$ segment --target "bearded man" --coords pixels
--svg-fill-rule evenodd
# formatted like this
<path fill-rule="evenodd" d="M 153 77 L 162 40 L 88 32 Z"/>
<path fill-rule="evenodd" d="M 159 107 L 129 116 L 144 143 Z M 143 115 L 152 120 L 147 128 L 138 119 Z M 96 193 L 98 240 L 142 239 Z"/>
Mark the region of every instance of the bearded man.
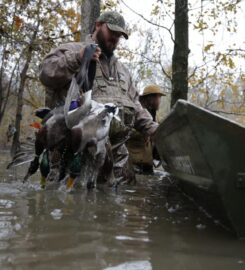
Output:
<path fill-rule="evenodd" d="M 119 107 L 120 123 L 116 120 L 112 122 L 109 136 L 113 155 L 114 165 L 114 173 L 116 178 L 123 180 L 127 177 L 128 153 L 125 143 L 129 138 L 132 129 L 134 128 L 146 136 L 153 136 L 159 124 L 153 122 L 152 117 L 147 110 L 142 107 L 138 99 L 138 94 L 133 84 L 132 79 L 126 67 L 115 57 L 114 52 L 117 47 L 121 37 L 128 39 L 124 18 L 118 13 L 114 11 L 109 11 L 104 13 L 96 20 L 93 33 L 87 36 L 85 42 L 75 42 L 64 44 L 53 50 L 45 57 L 41 65 L 40 76 L 40 80 L 46 87 L 46 105 L 52 108 L 63 105 L 69 88 L 72 77 L 79 70 L 86 45 L 95 43 L 99 45 L 93 56 L 93 61 L 96 61 L 96 73 L 93 88 L 92 97 L 95 101 L 103 103 L 113 103 Z"/>

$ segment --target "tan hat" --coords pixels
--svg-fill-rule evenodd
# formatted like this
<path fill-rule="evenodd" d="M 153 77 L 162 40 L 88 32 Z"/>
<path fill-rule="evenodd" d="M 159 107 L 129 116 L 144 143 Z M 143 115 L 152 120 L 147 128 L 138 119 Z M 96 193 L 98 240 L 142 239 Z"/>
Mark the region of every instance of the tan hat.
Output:
<path fill-rule="evenodd" d="M 162 96 L 166 96 L 166 94 L 164 94 L 159 86 L 155 85 L 149 85 L 145 87 L 143 92 L 141 96 L 144 96 L 152 94 L 160 94 Z"/>

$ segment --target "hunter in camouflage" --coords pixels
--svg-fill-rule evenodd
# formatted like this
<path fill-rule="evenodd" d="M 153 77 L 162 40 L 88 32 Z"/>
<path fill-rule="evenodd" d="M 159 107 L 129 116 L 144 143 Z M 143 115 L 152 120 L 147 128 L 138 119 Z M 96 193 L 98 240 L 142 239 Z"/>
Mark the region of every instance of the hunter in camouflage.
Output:
<path fill-rule="evenodd" d="M 96 61 L 96 74 L 92 94 L 92 98 L 99 102 L 106 103 L 111 102 L 117 105 L 120 109 L 121 123 L 113 122 L 111 126 L 110 139 L 114 160 L 114 173 L 117 178 L 123 178 L 127 177 L 128 153 L 125 143 L 130 136 L 130 131 L 134 128 L 146 136 L 153 136 L 159 124 L 153 122 L 152 117 L 147 110 L 142 107 L 138 99 L 138 94 L 133 84 L 132 79 L 127 69 L 114 55 L 114 51 L 118 44 L 120 37 L 124 36 L 127 40 L 128 36 L 125 26 L 124 18 L 117 12 L 110 11 L 102 14 L 96 21 L 93 33 L 86 38 L 85 42 L 76 42 L 64 44 L 53 50 L 45 57 L 42 63 L 40 71 L 40 80 L 46 87 L 46 105 L 52 108 L 64 104 L 65 99 L 72 77 L 79 69 L 85 46 L 92 43 L 97 43 L 99 46 L 94 55 L 93 60 Z"/>

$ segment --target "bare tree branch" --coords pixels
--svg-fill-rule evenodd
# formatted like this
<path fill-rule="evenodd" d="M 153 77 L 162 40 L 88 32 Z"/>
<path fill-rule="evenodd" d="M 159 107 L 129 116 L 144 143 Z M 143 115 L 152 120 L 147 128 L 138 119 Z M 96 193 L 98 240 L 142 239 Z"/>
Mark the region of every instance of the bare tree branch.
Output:
<path fill-rule="evenodd" d="M 162 64 L 160 60 L 158 61 L 154 60 L 150 58 L 149 58 L 143 54 L 142 53 L 134 52 L 126 48 L 122 49 L 126 51 L 127 51 L 133 54 L 140 56 L 144 59 L 146 59 L 149 63 L 158 64 L 160 66 L 163 73 L 171 82 L 172 77 L 171 79 L 171 77 L 166 71 Z"/>
<path fill-rule="evenodd" d="M 155 23 L 152 21 L 148 19 L 141 14 L 137 12 L 127 5 L 124 1 L 125 0 L 120 0 L 127 8 L 135 14 L 140 17 L 147 22 L 153 25 L 166 30 L 170 35 L 171 39 L 173 42 L 174 44 L 175 42 L 175 41 L 172 33 L 170 29 L 162 25 Z M 171 27 L 172 29 L 172 26 Z"/>

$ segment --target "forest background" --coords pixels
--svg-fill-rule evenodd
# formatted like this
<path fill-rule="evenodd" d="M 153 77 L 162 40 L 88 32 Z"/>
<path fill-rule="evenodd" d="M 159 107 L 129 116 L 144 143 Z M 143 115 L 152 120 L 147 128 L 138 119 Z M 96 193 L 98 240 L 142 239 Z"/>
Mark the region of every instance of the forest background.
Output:
<path fill-rule="evenodd" d="M 148 84 L 159 84 L 167 96 L 162 99 L 161 117 L 165 117 L 178 98 L 184 98 L 198 105 L 227 117 L 244 125 L 245 121 L 245 32 L 243 28 L 245 24 L 245 0 L 146 0 L 107 0 L 101 1 L 75 0 L 71 1 L 37 0 L 1 0 L 0 5 L 0 142 L 0 147 L 9 147 L 13 143 L 11 138 L 8 142 L 7 133 L 9 127 L 14 127 L 15 133 L 13 141 L 17 144 L 35 132 L 35 128 L 29 125 L 35 120 L 34 111 L 38 108 L 44 106 L 45 98 L 45 90 L 38 78 L 40 64 L 45 55 L 52 49 L 62 43 L 82 40 L 91 29 L 91 25 L 98 14 L 106 10 L 116 10 L 124 16 L 130 36 L 128 41 L 122 39 L 116 53 L 129 69 L 139 92 Z"/>

